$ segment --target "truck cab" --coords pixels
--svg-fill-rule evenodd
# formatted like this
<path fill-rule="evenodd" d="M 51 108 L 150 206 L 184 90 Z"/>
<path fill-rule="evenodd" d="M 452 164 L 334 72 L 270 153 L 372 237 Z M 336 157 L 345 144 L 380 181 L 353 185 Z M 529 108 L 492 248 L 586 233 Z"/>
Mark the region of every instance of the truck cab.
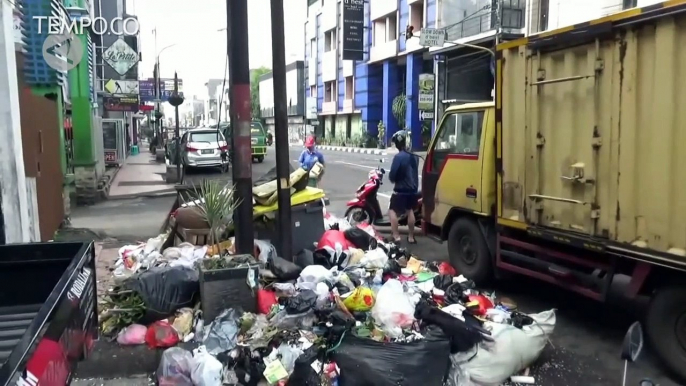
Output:
<path fill-rule="evenodd" d="M 441 241 L 449 240 L 448 247 L 450 253 L 455 248 L 461 248 L 464 253 L 474 253 L 468 249 L 475 248 L 475 244 L 483 244 L 483 237 L 469 236 L 473 232 L 481 232 L 481 221 L 491 221 L 495 208 L 495 106 L 493 102 L 463 104 L 452 106 L 446 110 L 430 143 L 422 175 L 423 217 L 423 229 L 426 234 Z"/>

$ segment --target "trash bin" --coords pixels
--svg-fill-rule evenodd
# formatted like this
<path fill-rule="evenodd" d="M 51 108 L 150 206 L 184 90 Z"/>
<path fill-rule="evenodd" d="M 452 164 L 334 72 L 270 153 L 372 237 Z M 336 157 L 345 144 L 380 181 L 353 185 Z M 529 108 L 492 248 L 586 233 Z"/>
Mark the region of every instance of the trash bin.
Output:
<path fill-rule="evenodd" d="M 139 153 L 139 149 L 137 145 L 133 145 L 132 147 L 131 145 L 131 155 L 138 155 Z"/>
<path fill-rule="evenodd" d="M 259 265 L 252 265 L 240 268 L 232 268 L 208 270 L 204 265 L 200 265 L 199 273 L 200 291 L 201 302 L 204 320 L 208 324 L 214 320 L 221 312 L 228 308 L 240 308 L 243 312 L 257 312 L 256 294 L 256 290 L 248 285 L 248 275 L 253 275 L 252 280 L 255 284 L 259 282 Z"/>
<path fill-rule="evenodd" d="M 314 243 L 318 242 L 325 230 L 323 216 L 324 202 L 320 199 L 292 206 L 291 211 L 292 245 L 293 249 L 292 252 L 294 256 L 303 249 L 308 249 L 312 250 Z M 276 248 L 278 255 L 291 261 L 292 256 L 285 256 L 283 255 L 278 242 L 278 210 L 274 220 L 256 227 L 257 238 L 267 240 L 272 240 Z"/>

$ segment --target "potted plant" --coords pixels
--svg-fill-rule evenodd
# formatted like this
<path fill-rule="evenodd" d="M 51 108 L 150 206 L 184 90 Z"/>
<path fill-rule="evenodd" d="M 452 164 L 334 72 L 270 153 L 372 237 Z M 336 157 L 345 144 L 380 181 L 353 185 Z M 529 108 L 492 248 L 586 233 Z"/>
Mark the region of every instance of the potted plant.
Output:
<path fill-rule="evenodd" d="M 377 145 L 379 149 L 381 149 L 385 148 L 385 127 L 383 123 L 383 121 L 379 121 L 377 128 L 378 130 L 378 141 Z"/>
<path fill-rule="evenodd" d="M 236 261 L 255 261 L 251 255 L 237 255 L 230 258 L 221 256 L 222 249 L 226 249 L 225 243 L 220 243 L 224 235 L 233 227 L 233 214 L 240 201 L 234 194 L 235 190 L 232 186 L 220 184 L 217 180 L 204 180 L 198 189 L 194 189 L 193 200 L 184 198 L 185 205 L 196 207 L 209 227 L 208 243 L 213 251 L 219 251 L 220 256 L 201 260 L 199 271 L 201 303 L 204 317 L 211 321 L 225 309 L 239 306 L 246 312 L 255 312 L 255 295 L 254 288 L 246 284 L 246 277 L 252 277 L 254 283 L 257 282 L 259 269 L 258 265 L 249 263 L 241 264 Z"/>

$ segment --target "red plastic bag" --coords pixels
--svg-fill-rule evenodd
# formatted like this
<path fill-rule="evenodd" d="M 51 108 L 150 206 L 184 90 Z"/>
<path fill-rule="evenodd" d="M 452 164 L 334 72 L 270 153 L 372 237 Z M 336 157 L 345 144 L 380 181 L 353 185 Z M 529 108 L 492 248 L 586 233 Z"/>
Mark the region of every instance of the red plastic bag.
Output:
<path fill-rule="evenodd" d="M 483 295 L 469 295 L 468 298 L 469 302 L 467 304 L 467 308 L 471 309 L 474 314 L 481 316 L 486 315 L 487 310 L 495 307 L 492 301 L 487 297 Z"/>
<path fill-rule="evenodd" d="M 447 262 L 443 262 L 438 265 L 439 274 L 444 275 L 458 276 L 458 274 L 454 267 Z"/>
<path fill-rule="evenodd" d="M 269 314 L 272 306 L 277 303 L 277 300 L 275 292 L 262 289 L 257 291 L 257 309 L 259 314 Z"/>
<path fill-rule="evenodd" d="M 149 348 L 166 348 L 174 346 L 179 343 L 180 340 L 178 334 L 171 324 L 165 321 L 157 321 L 149 326 L 146 332 L 145 340 Z"/>
<path fill-rule="evenodd" d="M 333 251 L 337 250 L 336 245 L 339 244 L 341 249 L 344 251 L 348 249 L 352 246 L 345 236 L 344 232 L 337 230 L 327 230 L 321 237 L 317 245 L 317 249 L 323 249 L 327 247 L 331 248 Z"/>

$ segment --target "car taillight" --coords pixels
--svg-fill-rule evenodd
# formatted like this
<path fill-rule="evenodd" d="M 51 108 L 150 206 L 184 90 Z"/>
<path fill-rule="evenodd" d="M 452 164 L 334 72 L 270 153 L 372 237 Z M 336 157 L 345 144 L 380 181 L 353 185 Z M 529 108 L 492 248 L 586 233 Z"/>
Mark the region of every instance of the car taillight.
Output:
<path fill-rule="evenodd" d="M 228 146 L 225 145 L 220 147 L 220 151 L 224 152 L 228 150 Z"/>
<path fill-rule="evenodd" d="M 186 145 L 186 150 L 190 152 L 198 151 L 199 149 L 193 147 L 189 145 Z"/>

